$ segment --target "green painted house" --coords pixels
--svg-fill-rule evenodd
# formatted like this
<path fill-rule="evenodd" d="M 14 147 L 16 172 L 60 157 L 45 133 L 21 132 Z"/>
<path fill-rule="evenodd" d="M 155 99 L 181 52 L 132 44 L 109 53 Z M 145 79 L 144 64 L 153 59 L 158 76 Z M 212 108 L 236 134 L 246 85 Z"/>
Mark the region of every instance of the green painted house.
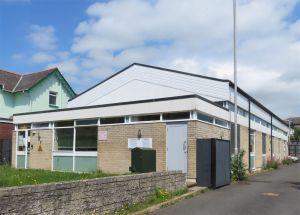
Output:
<path fill-rule="evenodd" d="M 53 68 L 44 71 L 27 74 L 19 74 L 3 70 L 0 70 L 0 163 L 4 160 L 10 160 L 11 150 L 10 144 L 13 130 L 12 119 L 13 114 L 20 113 L 38 111 L 61 109 L 67 107 L 68 100 L 75 97 L 75 93 L 63 76 L 57 68 Z"/>
<path fill-rule="evenodd" d="M 75 93 L 68 83 L 57 68 L 51 69 L 35 73 L 27 74 L 19 74 L 6 71 L 0 69 L 0 118 L 11 118 L 13 114 L 18 113 L 46 110 L 51 110 L 55 109 L 66 108 L 68 100 L 74 97 Z"/>

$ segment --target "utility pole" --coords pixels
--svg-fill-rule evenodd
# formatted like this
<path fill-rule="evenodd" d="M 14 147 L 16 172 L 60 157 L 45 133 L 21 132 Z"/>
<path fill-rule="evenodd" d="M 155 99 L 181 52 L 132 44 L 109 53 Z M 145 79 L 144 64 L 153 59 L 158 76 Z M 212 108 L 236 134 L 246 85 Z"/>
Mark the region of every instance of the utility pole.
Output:
<path fill-rule="evenodd" d="M 235 146 L 234 151 L 236 156 L 238 153 L 238 149 L 237 126 L 237 54 L 236 41 L 237 37 L 236 32 L 236 0 L 233 0 L 233 23 L 234 39 L 233 43 L 234 47 L 234 107 L 235 105 L 234 114 L 234 136 Z"/>

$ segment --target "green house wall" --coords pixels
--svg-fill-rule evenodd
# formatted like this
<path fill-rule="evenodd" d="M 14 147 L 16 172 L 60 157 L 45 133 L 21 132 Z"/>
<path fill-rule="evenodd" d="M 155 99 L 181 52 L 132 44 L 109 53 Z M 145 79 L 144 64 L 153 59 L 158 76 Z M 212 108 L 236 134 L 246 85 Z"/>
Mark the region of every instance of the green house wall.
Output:
<path fill-rule="evenodd" d="M 56 109 L 65 108 L 69 99 L 73 98 L 75 96 L 68 87 L 62 79 L 57 73 L 52 73 L 43 80 L 29 90 L 22 92 L 17 92 L 13 93 L 5 91 L 0 88 L 0 117 L 5 118 L 10 118 L 13 114 L 18 113 L 46 110 L 52 110 Z M 51 91 L 57 92 L 57 106 L 53 106 L 49 105 L 49 92 Z"/>

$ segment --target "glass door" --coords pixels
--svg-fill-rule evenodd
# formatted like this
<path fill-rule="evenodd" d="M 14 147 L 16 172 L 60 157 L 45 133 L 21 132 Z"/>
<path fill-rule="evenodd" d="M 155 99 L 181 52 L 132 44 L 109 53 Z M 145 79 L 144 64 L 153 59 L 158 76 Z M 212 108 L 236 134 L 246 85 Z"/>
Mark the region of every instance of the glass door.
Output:
<path fill-rule="evenodd" d="M 256 168 L 255 161 L 256 160 L 255 153 L 255 132 L 256 131 L 252 130 L 250 132 L 250 167 L 251 169 L 255 169 Z"/>
<path fill-rule="evenodd" d="M 26 130 L 21 130 L 23 131 L 18 131 L 17 138 L 16 157 L 16 167 L 19 168 L 27 168 L 29 167 L 29 163 L 30 149 L 30 131 Z"/>

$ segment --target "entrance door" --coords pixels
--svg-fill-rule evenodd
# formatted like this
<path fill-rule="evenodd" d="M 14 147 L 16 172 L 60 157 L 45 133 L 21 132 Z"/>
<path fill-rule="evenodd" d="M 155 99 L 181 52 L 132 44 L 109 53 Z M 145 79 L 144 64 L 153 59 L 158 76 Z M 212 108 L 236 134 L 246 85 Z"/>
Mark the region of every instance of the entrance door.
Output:
<path fill-rule="evenodd" d="M 184 173 L 187 173 L 187 124 L 185 123 L 169 123 L 171 124 L 167 124 L 167 133 L 166 137 L 167 147 L 166 145 L 167 170 L 180 170 Z"/>
<path fill-rule="evenodd" d="M 255 132 L 256 131 L 252 130 L 250 132 L 250 169 L 251 169 L 255 170 L 256 166 L 256 162 L 255 164 L 256 159 L 256 155 L 255 153 L 256 149 L 255 146 L 256 148 Z"/>
<path fill-rule="evenodd" d="M 16 157 L 17 163 L 17 168 L 29 168 L 30 149 L 30 131 L 28 130 L 18 131 L 17 142 L 17 149 L 16 153 L 17 159 Z"/>

